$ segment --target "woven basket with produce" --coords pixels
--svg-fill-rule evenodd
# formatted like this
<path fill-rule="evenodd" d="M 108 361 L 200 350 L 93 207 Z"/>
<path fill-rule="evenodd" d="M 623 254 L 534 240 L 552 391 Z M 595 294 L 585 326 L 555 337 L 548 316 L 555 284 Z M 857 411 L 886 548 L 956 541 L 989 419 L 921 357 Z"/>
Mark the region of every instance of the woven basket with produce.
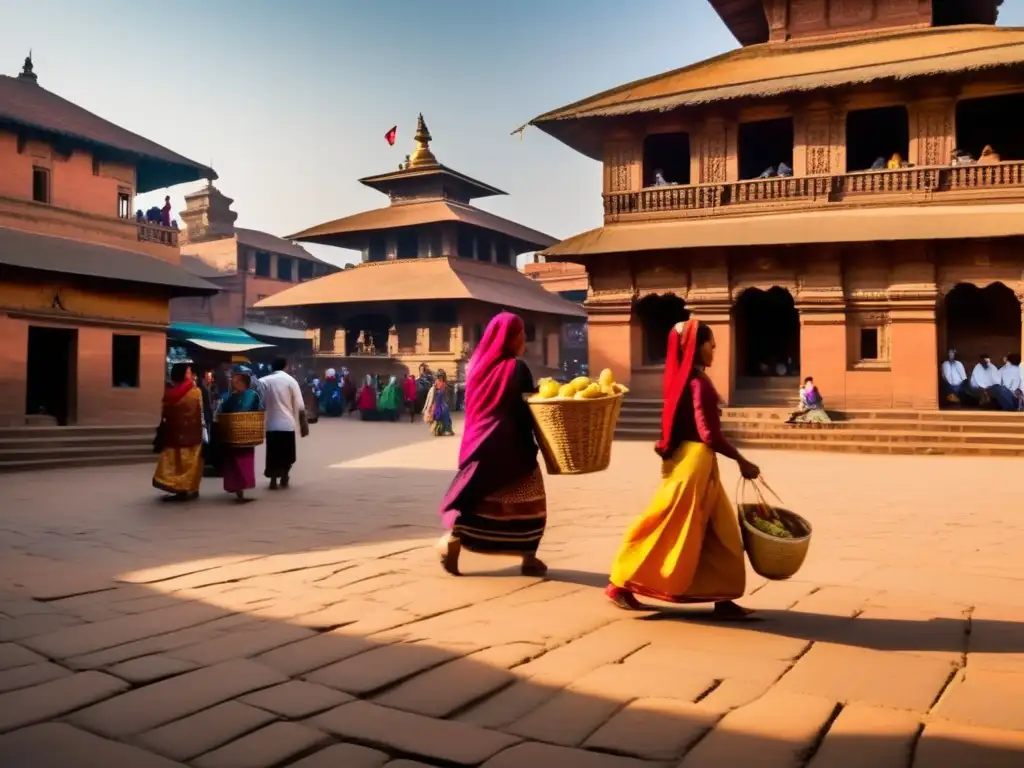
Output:
<path fill-rule="evenodd" d="M 811 525 L 806 519 L 780 506 L 771 504 L 766 500 L 765 490 L 779 500 L 763 480 L 750 482 L 742 480 L 737 492 L 737 505 L 744 546 L 754 571 L 763 577 L 773 580 L 785 580 L 796 574 L 805 560 L 809 547 L 812 531 Z M 751 490 L 753 498 L 750 502 L 746 501 L 744 493 L 747 489 Z"/>
<path fill-rule="evenodd" d="M 221 442 L 236 447 L 254 447 L 264 443 L 265 411 L 248 411 L 235 413 L 221 413 L 216 415 L 216 423 Z"/>
<path fill-rule="evenodd" d="M 612 370 L 604 369 L 596 382 L 586 377 L 579 377 L 564 385 L 552 379 L 543 379 L 538 382 L 538 392 L 528 397 L 527 402 L 534 421 L 537 438 L 549 474 L 584 474 L 602 471 L 609 466 L 611 455 L 611 448 L 624 394 L 629 391 L 626 387 L 615 382 Z"/>

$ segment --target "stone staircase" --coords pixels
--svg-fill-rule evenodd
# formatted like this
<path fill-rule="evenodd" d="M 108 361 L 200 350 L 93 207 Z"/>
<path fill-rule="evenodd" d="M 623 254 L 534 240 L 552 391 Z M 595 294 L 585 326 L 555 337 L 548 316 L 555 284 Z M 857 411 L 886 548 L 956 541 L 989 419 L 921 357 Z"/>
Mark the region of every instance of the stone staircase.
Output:
<path fill-rule="evenodd" d="M 27 470 L 155 462 L 152 445 L 156 427 L 122 426 L 68 427 L 50 426 L 0 427 L 0 472 L 22 471 Z"/>
<path fill-rule="evenodd" d="M 829 412 L 834 421 L 831 426 L 785 424 L 791 409 L 751 407 L 737 407 L 723 409 L 723 433 L 738 446 L 767 449 L 838 451 L 869 453 L 944 455 L 1024 456 L 1024 414 L 977 411 L 854 410 L 843 412 Z M 661 400 L 628 398 L 624 402 L 616 434 L 616 439 L 656 441 L 659 435 Z"/>

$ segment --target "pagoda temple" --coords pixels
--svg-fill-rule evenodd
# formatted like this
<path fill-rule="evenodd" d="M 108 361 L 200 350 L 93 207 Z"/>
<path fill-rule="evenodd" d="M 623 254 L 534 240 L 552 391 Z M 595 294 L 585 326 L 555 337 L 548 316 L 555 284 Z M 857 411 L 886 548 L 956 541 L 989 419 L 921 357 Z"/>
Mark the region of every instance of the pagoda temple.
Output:
<path fill-rule="evenodd" d="M 995 26 L 1000 0 L 708 0 L 743 47 L 716 57 L 604 92 L 539 116 L 530 123 L 603 165 L 604 224 L 545 250 L 546 260 L 582 263 L 588 272 L 589 366 L 628 372 L 637 397 L 658 397 L 668 328 L 691 313 L 714 326 L 718 352 L 711 376 L 729 405 L 784 405 L 793 401 L 801 377 L 813 376 L 831 409 L 936 409 L 939 405 L 939 365 L 953 347 L 969 371 L 984 352 L 996 360 L 1021 353 L 1024 268 L 1024 137 L 1018 127 L 1024 101 L 1024 29 Z"/>
<path fill-rule="evenodd" d="M 361 263 L 337 273 L 295 285 L 255 304 L 259 310 L 291 310 L 314 331 L 314 370 L 347 367 L 354 376 L 414 374 L 423 364 L 431 370 L 443 370 L 455 381 L 463 376 L 465 365 L 490 319 L 503 308 L 521 315 L 527 326 L 527 357 L 535 376 L 559 373 L 559 339 L 564 321 L 585 318 L 584 308 L 551 292 L 516 269 L 517 255 L 552 246 L 557 240 L 473 206 L 471 200 L 505 193 L 440 164 L 429 147 L 432 138 L 421 114 L 415 135 L 415 148 L 396 171 L 361 179 L 361 183 L 389 196 L 390 205 L 321 224 L 290 236 L 287 240 L 336 246 L 362 251 Z"/>

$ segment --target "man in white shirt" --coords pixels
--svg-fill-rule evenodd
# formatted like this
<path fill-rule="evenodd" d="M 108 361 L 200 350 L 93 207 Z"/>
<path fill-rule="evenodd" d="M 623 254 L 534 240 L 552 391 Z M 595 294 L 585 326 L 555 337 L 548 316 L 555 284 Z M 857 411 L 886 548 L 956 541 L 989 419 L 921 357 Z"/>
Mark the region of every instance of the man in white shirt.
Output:
<path fill-rule="evenodd" d="M 971 375 L 970 384 L 972 391 L 976 394 L 982 407 L 995 407 L 1000 410 L 1012 410 L 1012 399 L 1007 389 L 1002 386 L 1000 370 L 992 363 L 990 355 L 986 354 L 981 355 L 981 360 L 974 368 Z"/>
<path fill-rule="evenodd" d="M 1024 411 L 1024 383 L 1022 379 L 1024 375 L 1021 368 L 1021 356 L 1012 354 L 1004 357 L 1004 364 L 1000 370 L 1001 385 L 1009 392 L 1013 399 L 1013 410 Z"/>
<path fill-rule="evenodd" d="M 963 363 L 956 359 L 956 349 L 949 349 L 947 360 L 941 364 L 941 386 L 943 398 L 948 404 L 959 404 L 971 398 L 967 386 L 967 376 Z"/>
<path fill-rule="evenodd" d="M 266 410 L 266 455 L 265 476 L 270 479 L 270 490 L 288 487 L 290 470 L 296 460 L 296 428 L 300 429 L 303 437 L 308 433 L 308 425 L 303 396 L 298 383 L 286 370 L 287 362 L 283 357 L 272 362 L 272 373 L 260 379 L 258 386 Z"/>

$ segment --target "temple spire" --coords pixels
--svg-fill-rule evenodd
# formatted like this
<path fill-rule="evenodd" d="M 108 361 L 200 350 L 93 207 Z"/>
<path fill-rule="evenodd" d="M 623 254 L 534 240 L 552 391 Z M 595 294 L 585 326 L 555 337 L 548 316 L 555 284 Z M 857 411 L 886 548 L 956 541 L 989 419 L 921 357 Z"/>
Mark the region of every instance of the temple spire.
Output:
<path fill-rule="evenodd" d="M 22 71 L 18 76 L 19 80 L 35 83 L 37 82 L 37 76 L 34 72 L 34 68 L 32 58 L 32 53 L 30 48 L 29 55 L 25 58 Z"/>
<path fill-rule="evenodd" d="M 438 161 L 430 149 L 429 144 L 432 138 L 421 112 L 418 117 L 416 133 L 414 137 L 415 147 L 406 164 L 406 168 L 420 168 L 438 166 Z"/>

